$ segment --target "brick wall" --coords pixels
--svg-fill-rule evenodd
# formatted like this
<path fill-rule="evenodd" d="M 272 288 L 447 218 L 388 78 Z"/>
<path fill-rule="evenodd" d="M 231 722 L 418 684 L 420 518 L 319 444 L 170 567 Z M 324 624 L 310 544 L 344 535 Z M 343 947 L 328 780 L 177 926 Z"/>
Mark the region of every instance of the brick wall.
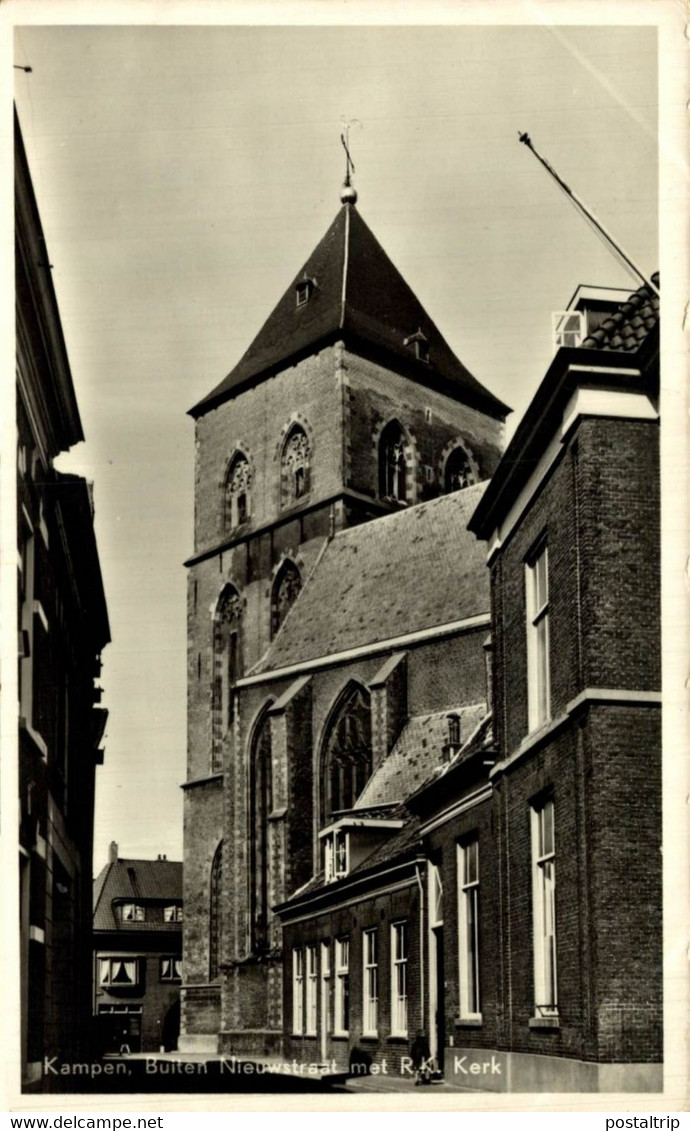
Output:
<path fill-rule="evenodd" d="M 183 879 L 184 885 L 184 918 L 183 927 L 185 970 L 185 982 L 207 983 L 209 979 L 209 903 L 211 868 L 216 849 L 223 836 L 222 807 L 222 787 L 220 779 L 215 779 L 184 791 L 184 828 L 185 862 Z"/>
<path fill-rule="evenodd" d="M 346 484 L 365 494 L 377 495 L 379 481 L 378 442 L 382 428 L 394 417 L 402 424 L 413 444 L 414 474 L 413 502 L 420 502 L 443 493 L 445 460 L 454 446 L 461 445 L 476 466 L 478 481 L 489 478 L 497 465 L 502 445 L 502 424 L 484 414 L 368 360 L 361 359 L 346 351 L 344 355 L 346 432 Z"/>
<path fill-rule="evenodd" d="M 250 463 L 252 477 L 251 492 L 251 523 L 255 526 L 272 522 L 280 516 L 280 452 L 290 421 L 300 423 L 307 433 L 311 449 L 310 500 L 327 497 L 337 491 L 341 483 L 341 400 L 335 346 L 330 346 L 290 367 L 199 417 L 196 423 L 195 514 L 195 548 L 197 552 L 218 543 L 223 535 L 223 486 L 228 466 L 235 451 L 242 450 Z"/>
<path fill-rule="evenodd" d="M 421 1022 L 419 963 L 419 902 L 418 887 L 412 873 L 407 886 L 397 891 L 379 895 L 347 907 L 337 908 L 307 921 L 288 925 L 284 929 L 284 978 L 285 1056 L 306 1063 L 322 1061 L 321 1026 L 321 942 L 329 940 L 331 974 L 328 991 L 331 1023 L 326 1044 L 326 1060 L 333 1061 L 338 1070 L 347 1070 L 352 1060 L 384 1065 L 388 1074 L 399 1076 L 401 1057 L 408 1057 L 410 1045 Z M 308 944 L 317 944 L 318 1007 L 316 1036 L 298 1036 L 292 1033 L 293 1008 L 292 993 L 292 947 L 304 948 Z M 391 1036 L 391 924 L 403 920 L 408 924 L 408 1037 Z M 373 928 L 378 931 L 378 1037 L 363 1037 L 363 931 Z M 335 960 L 334 939 L 349 937 L 349 990 L 350 1012 L 348 1036 L 333 1036 Z"/>
<path fill-rule="evenodd" d="M 501 983 L 501 956 L 498 925 L 498 916 L 501 903 L 499 889 L 498 857 L 492 801 L 488 799 L 431 833 L 425 843 L 428 856 L 441 871 L 443 889 L 444 965 L 445 998 L 442 1004 L 445 1011 L 446 1047 L 470 1045 L 479 1048 L 497 1048 L 502 1034 L 504 1004 Z M 478 839 L 479 876 L 480 1005 L 482 1021 L 480 1026 L 462 1019 L 460 1007 L 458 845 L 475 835 Z"/>
<path fill-rule="evenodd" d="M 633 693 L 630 705 L 591 704 L 534 743 L 529 751 L 495 780 L 494 822 L 498 844 L 497 868 L 501 899 L 497 914 L 502 985 L 499 989 L 499 1048 L 607 1062 L 655 1061 L 661 1059 L 661 967 L 660 742 L 658 706 L 634 702 L 634 692 L 658 690 L 660 682 L 658 425 L 642 420 L 581 419 L 549 476 L 494 559 L 491 567 L 495 720 L 501 758 L 509 757 L 528 734 L 525 559 L 543 536 L 548 547 L 551 719 L 557 719 L 580 692 L 589 686 Z M 534 1012 L 530 806 L 546 789 L 552 792 L 555 816 L 558 1028 L 536 1029 L 528 1024 Z"/>
<path fill-rule="evenodd" d="M 492 564 L 492 595 L 495 623 L 495 671 L 497 683 L 499 743 L 506 753 L 515 748 L 527 732 L 527 653 L 525 619 L 525 558 L 544 533 L 548 544 L 551 678 L 551 716 L 555 716 L 586 686 L 640 690 L 657 690 L 660 684 L 658 426 L 652 422 L 593 419 L 582 420 L 557 465 Z"/>

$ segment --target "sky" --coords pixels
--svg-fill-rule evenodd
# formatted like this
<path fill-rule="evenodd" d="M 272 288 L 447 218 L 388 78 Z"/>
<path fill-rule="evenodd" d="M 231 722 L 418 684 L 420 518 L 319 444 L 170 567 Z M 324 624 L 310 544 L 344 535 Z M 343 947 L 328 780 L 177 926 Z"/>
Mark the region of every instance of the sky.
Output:
<path fill-rule="evenodd" d="M 655 27 L 493 26 L 359 26 L 352 21 L 339 26 L 15 26 L 15 63 L 33 67 L 30 74 L 15 70 L 15 98 L 46 239 L 86 439 L 56 464 L 95 481 L 96 528 L 113 640 L 104 653 L 103 704 L 109 708 L 105 763 L 98 771 L 94 865 L 98 872 L 114 839 L 123 856 L 182 858 L 182 793 L 186 756 L 186 560 L 192 552 L 194 426 L 186 412 L 231 370 L 335 216 L 344 172 L 341 125 L 348 120 L 359 210 L 457 354 L 479 380 L 512 408 L 510 436 L 552 357 L 551 319 L 581 283 L 635 289 L 636 284 L 517 138 L 525 132 L 646 274 L 657 269 L 657 60 Z"/>

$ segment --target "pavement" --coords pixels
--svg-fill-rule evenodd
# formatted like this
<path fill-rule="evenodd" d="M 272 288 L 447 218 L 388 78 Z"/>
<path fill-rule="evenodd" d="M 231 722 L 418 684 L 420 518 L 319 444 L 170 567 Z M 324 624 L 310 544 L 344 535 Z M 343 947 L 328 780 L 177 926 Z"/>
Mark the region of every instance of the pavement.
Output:
<path fill-rule="evenodd" d="M 389 1075 L 380 1074 L 371 1076 L 355 1077 L 350 1077 L 340 1091 L 356 1093 L 413 1093 L 421 1097 L 431 1097 L 438 1094 L 467 1093 L 477 1093 L 481 1090 L 452 1083 L 444 1079 L 434 1080 L 428 1085 L 417 1085 L 413 1077 L 405 1075 Z"/>

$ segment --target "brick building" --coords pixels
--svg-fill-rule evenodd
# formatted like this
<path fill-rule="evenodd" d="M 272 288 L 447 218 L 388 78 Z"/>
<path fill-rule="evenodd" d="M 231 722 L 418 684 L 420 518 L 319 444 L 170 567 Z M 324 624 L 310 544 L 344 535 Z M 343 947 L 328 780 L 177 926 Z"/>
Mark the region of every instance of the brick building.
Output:
<path fill-rule="evenodd" d="M 449 502 L 451 493 L 490 477 L 499 460 L 505 407 L 479 384 L 455 355 L 363 221 L 352 188 L 343 190 L 341 211 L 232 373 L 191 412 L 196 422 L 195 552 L 189 566 L 188 609 L 189 712 L 188 779 L 185 785 L 185 908 L 181 1048 L 262 1054 L 281 1050 L 283 1028 L 283 960 L 280 930 L 271 909 L 308 881 L 319 867 L 321 833 L 337 810 L 351 808 L 374 768 L 395 746 L 409 719 L 485 700 L 483 640 L 488 622 L 488 590 L 472 539 L 464 538 L 467 560 L 474 563 L 459 587 L 447 584 L 455 561 L 446 530 L 463 539 L 457 516 L 470 514 Z M 359 735 L 360 756 L 335 750 L 347 735 Z M 397 601 L 390 570 L 406 572 L 404 595 Z M 331 757 L 342 759 L 342 775 L 328 776 Z"/>
<path fill-rule="evenodd" d="M 337 220 L 231 376 L 197 408 L 197 551 L 189 564 L 189 779 L 185 788 L 186 925 L 181 1047 L 258 1057 L 279 1053 L 306 1062 L 405 1073 L 414 1036 L 422 1031 L 441 1070 L 463 1076 L 461 1065 L 496 1065 L 470 1085 L 522 1091 L 655 1090 L 661 1078 L 658 297 L 646 286 L 633 294 L 579 287 L 559 325 L 555 358 L 504 455 L 498 459 L 504 408 L 475 387 L 364 225 L 347 190 Z"/>
<path fill-rule="evenodd" d="M 586 1090 L 653 1090 L 661 1087 L 662 1042 L 660 628 L 659 371 L 658 295 L 645 285 L 621 303 L 581 289 L 570 306 L 581 317 L 581 344 L 559 349 L 469 524 L 489 544 L 494 652 L 493 713 L 498 761 L 490 773 L 496 834 L 492 847 L 501 896 L 493 930 L 502 977 L 489 1021 L 471 1043 L 510 1050 L 512 1087 L 561 1085 Z"/>
<path fill-rule="evenodd" d="M 175 1048 L 179 1031 L 179 990 L 182 978 L 182 864 L 160 856 L 155 860 L 124 859 L 119 857 L 117 843 L 111 842 L 109 860 L 93 883 L 93 976 L 94 1012 L 98 1045 L 102 1052 L 118 1052 L 124 1047 L 133 1053 Z"/>
<path fill-rule="evenodd" d="M 414 1032 L 428 1033 L 430 1051 L 445 1074 L 469 1086 L 512 1091 L 654 1091 L 662 1088 L 660 680 L 658 426 L 658 299 L 645 286 L 622 303 L 592 292 L 574 296 L 583 324 L 579 346 L 560 349 L 486 490 L 471 488 L 438 503 L 459 508 L 480 493 L 468 527 L 488 542 L 492 593 L 488 713 L 477 707 L 447 712 L 425 741 L 411 718 L 407 742 L 378 767 L 350 813 L 338 816 L 331 834 L 343 843 L 340 869 L 327 866 L 277 910 L 284 929 L 286 1053 L 299 1059 L 411 1075 L 409 1053 Z M 413 791 L 409 777 L 393 783 L 396 753 L 425 779 Z M 465 561 L 462 525 L 447 532 L 458 561 Z M 390 832 L 371 839 L 375 819 Z"/>
<path fill-rule="evenodd" d="M 18 632 L 19 651 L 19 812 L 21 1045 L 23 1087 L 40 1087 L 43 1057 L 54 1056 L 66 1062 L 78 1060 L 88 1050 L 91 1033 L 91 880 L 95 774 L 104 754 L 100 746 L 108 713 L 99 706 L 101 691 L 94 683 L 100 672 L 100 655 L 111 637 L 94 532 L 92 486 L 79 476 L 57 472 L 53 460 L 84 438 L 40 221 L 18 121 L 15 115 L 15 222 L 16 244 Z"/>

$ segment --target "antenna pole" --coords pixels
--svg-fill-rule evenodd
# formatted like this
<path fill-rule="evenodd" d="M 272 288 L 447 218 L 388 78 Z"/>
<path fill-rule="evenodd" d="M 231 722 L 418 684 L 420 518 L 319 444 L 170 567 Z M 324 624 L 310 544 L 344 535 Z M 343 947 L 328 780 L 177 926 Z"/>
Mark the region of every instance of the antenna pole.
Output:
<path fill-rule="evenodd" d="M 519 133 L 519 139 L 521 143 L 526 145 L 563 191 L 571 198 L 574 203 L 587 217 L 632 271 L 648 288 L 653 293 L 659 296 L 659 290 L 642 272 L 622 249 L 610 233 L 591 212 L 563 180 L 549 163 L 536 149 L 527 133 Z"/>

